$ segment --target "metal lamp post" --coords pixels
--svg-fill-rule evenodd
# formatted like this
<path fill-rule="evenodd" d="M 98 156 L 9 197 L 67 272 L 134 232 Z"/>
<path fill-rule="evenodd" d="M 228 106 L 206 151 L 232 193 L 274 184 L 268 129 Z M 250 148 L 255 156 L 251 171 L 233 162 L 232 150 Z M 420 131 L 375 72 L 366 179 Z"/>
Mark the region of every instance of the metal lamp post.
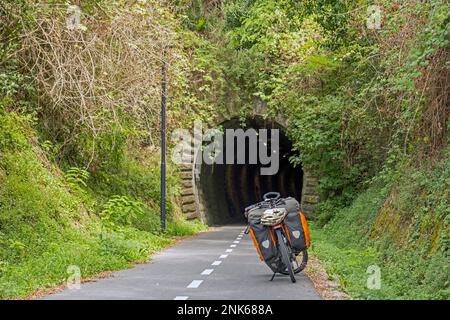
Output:
<path fill-rule="evenodd" d="M 166 231 L 166 156 L 166 93 L 166 48 L 168 47 L 164 46 L 162 54 L 162 62 L 161 73 L 162 77 L 161 88 L 161 179 L 160 183 L 161 189 L 160 191 L 161 193 L 160 211 L 161 215 L 161 227 L 162 231 Z"/>

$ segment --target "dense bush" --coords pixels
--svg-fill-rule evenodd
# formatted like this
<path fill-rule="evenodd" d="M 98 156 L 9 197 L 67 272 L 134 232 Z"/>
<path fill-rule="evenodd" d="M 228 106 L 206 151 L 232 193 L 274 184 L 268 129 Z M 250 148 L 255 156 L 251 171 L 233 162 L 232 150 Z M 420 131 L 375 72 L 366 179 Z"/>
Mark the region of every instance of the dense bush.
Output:
<path fill-rule="evenodd" d="M 449 19 L 448 4 L 441 0 L 425 1 L 348 1 L 234 0 L 223 3 L 223 32 L 227 49 L 236 52 L 229 55 L 226 76 L 243 89 L 241 110 L 245 114 L 259 100 L 268 106 L 268 119 L 281 114 L 288 119 L 288 133 L 298 154 L 290 159 L 319 176 L 320 203 L 317 208 L 319 235 L 317 252 L 332 271 L 341 275 L 345 287 L 357 298 L 448 298 L 448 253 L 445 247 L 448 237 L 448 163 L 449 85 Z M 379 292 L 365 289 L 366 267 L 375 263 L 383 267 L 384 287 Z M 381 14 L 379 27 L 370 28 L 368 5 L 377 5 Z M 201 31 L 207 33 L 208 25 Z"/>
<path fill-rule="evenodd" d="M 435 166 L 429 166 L 419 170 L 407 164 L 398 169 L 399 174 L 392 183 L 392 191 L 385 187 L 385 182 L 379 182 L 360 194 L 350 206 L 343 208 L 336 207 L 334 216 L 323 229 L 314 228 L 313 237 L 313 252 L 324 262 L 331 274 L 339 275 L 343 288 L 356 298 L 371 299 L 450 299 L 450 294 L 448 286 L 450 280 L 448 272 L 450 258 L 449 254 L 450 214 L 450 164 L 448 159 Z M 377 290 L 369 290 L 366 285 L 368 276 L 367 268 L 372 265 L 379 267 L 381 272 L 381 288 Z"/>
<path fill-rule="evenodd" d="M 251 55 L 253 61 L 242 66 L 240 81 L 250 93 L 267 103 L 273 115 L 281 113 L 289 117 L 291 124 L 289 128 L 300 158 L 295 160 L 315 168 L 322 178 L 321 185 L 325 196 L 343 193 L 379 172 L 388 154 L 399 151 L 407 155 L 422 153 L 436 156 L 446 140 L 448 112 L 446 107 L 448 84 L 444 79 L 448 79 L 448 51 L 444 49 L 448 44 L 448 12 L 445 1 L 403 3 L 380 1 L 376 3 L 382 10 L 383 25 L 378 31 L 366 28 L 367 8 L 356 1 L 339 2 L 331 1 L 298 2 L 294 1 L 269 1 L 231 1 L 224 9 L 228 35 L 230 46 L 239 51 L 239 57 Z M 241 58 L 234 62 L 239 66 Z"/>
<path fill-rule="evenodd" d="M 0 111 L 0 214 L 0 298 L 23 297 L 37 289 L 59 284 L 67 278 L 67 269 L 71 264 L 79 267 L 84 278 L 101 271 L 128 267 L 128 262 L 147 260 L 151 253 L 172 242 L 170 236 L 184 236 L 202 230 L 202 224 L 187 222 L 173 214 L 171 201 L 169 208 L 169 226 L 167 235 L 159 233 L 159 213 L 155 204 L 159 200 L 155 192 L 149 193 L 139 187 L 155 185 L 155 179 L 145 175 L 146 169 L 136 162 L 131 163 L 136 173 L 128 178 L 123 174 L 120 180 L 120 184 L 111 190 L 105 190 L 93 183 L 86 170 L 71 167 L 64 173 L 53 163 L 49 161 L 39 145 L 29 143 L 36 140 L 35 131 L 30 128 L 28 119 L 11 112 Z M 137 183 L 137 189 L 130 188 L 128 192 L 123 185 L 131 185 Z M 123 195 L 109 196 L 118 190 Z M 115 186 L 114 180 L 109 182 L 109 186 Z"/>
<path fill-rule="evenodd" d="M 148 260 L 150 254 L 171 243 L 174 237 L 190 235 L 203 229 L 202 223 L 185 221 L 181 216 L 176 200 L 180 188 L 175 167 L 169 163 L 167 187 L 168 233 L 161 233 L 159 226 L 159 128 L 161 49 L 170 41 L 174 44 L 166 53 L 170 101 L 168 120 L 171 130 L 193 120 L 191 101 L 208 119 L 216 86 L 215 77 L 220 73 L 206 57 L 208 44 L 189 31 L 181 28 L 172 6 L 149 0 L 130 4 L 119 1 L 84 1 L 81 6 L 81 26 L 73 30 L 66 27 L 67 3 L 56 1 L 50 5 L 26 0 L 2 2 L 0 13 L 2 22 L 0 50 L 0 298 L 24 297 L 38 289 L 58 285 L 68 277 L 68 267 L 74 265 L 80 268 L 83 278 L 102 271 L 129 267 L 129 262 Z M 197 87 L 188 77 L 201 81 Z"/>

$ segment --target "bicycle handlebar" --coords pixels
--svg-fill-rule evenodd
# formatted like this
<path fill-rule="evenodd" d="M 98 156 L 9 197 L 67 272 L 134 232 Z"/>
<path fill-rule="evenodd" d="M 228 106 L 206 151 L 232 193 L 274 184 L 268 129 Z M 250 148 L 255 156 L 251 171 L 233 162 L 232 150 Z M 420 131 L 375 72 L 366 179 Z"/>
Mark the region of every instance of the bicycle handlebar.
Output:
<path fill-rule="evenodd" d="M 280 193 L 278 192 L 267 192 L 267 193 L 263 195 L 264 202 L 265 201 L 271 201 L 278 200 L 280 197 Z"/>

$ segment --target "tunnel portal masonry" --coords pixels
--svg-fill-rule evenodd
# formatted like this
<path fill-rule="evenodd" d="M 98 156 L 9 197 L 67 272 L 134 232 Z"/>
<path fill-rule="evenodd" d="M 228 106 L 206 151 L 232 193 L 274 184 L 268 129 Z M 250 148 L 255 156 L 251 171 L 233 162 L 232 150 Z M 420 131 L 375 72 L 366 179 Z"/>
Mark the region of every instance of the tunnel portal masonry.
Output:
<path fill-rule="evenodd" d="M 172 155 L 173 162 L 177 164 L 192 165 L 195 159 L 197 164 L 225 164 L 229 165 L 240 164 L 251 164 L 249 165 L 261 164 L 260 171 L 260 175 L 274 175 L 278 173 L 280 160 L 279 139 L 279 129 L 259 129 L 249 128 L 244 131 L 242 128 L 234 129 L 229 128 L 224 130 L 217 128 L 203 130 L 202 122 L 195 120 L 194 125 L 193 136 L 187 129 L 178 129 L 173 132 L 172 136 L 172 140 L 176 142 Z M 196 172 L 197 176 L 201 172 Z"/>
<path fill-rule="evenodd" d="M 215 225 L 244 222 L 242 213 L 246 205 L 261 201 L 263 193 L 270 191 L 279 191 L 283 197 L 292 196 L 299 200 L 303 212 L 310 216 L 318 200 L 317 191 L 317 180 L 312 172 L 299 166 L 294 166 L 289 160 L 291 156 L 296 154 L 291 142 L 285 133 L 285 126 L 256 116 L 246 119 L 244 123 L 237 117 L 224 121 L 215 128 L 208 128 L 199 121 L 194 122 L 193 130 L 183 129 L 177 129 L 172 134 L 172 140 L 174 147 L 172 153 L 172 161 L 181 166 L 182 190 L 181 194 L 182 210 L 188 219 L 198 218 L 211 225 Z"/>

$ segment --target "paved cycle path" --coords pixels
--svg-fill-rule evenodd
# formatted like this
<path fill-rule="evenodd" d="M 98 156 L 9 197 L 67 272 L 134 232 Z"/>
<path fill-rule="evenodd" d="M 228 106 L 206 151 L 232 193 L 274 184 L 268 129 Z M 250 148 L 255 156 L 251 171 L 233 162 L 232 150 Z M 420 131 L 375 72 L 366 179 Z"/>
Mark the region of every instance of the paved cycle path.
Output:
<path fill-rule="evenodd" d="M 269 281 L 272 274 L 270 269 L 260 261 L 251 239 L 250 235 L 243 235 L 244 226 L 224 226 L 198 235 L 190 239 L 184 240 L 173 246 L 154 255 L 150 263 L 139 264 L 130 269 L 114 272 L 110 277 L 82 284 L 80 289 L 66 289 L 62 291 L 48 296 L 43 299 L 152 299 L 205 300 L 209 299 L 232 300 L 321 299 L 309 278 L 302 273 L 296 275 L 297 282 L 292 284 L 288 276 L 277 275 L 273 281 Z"/>

